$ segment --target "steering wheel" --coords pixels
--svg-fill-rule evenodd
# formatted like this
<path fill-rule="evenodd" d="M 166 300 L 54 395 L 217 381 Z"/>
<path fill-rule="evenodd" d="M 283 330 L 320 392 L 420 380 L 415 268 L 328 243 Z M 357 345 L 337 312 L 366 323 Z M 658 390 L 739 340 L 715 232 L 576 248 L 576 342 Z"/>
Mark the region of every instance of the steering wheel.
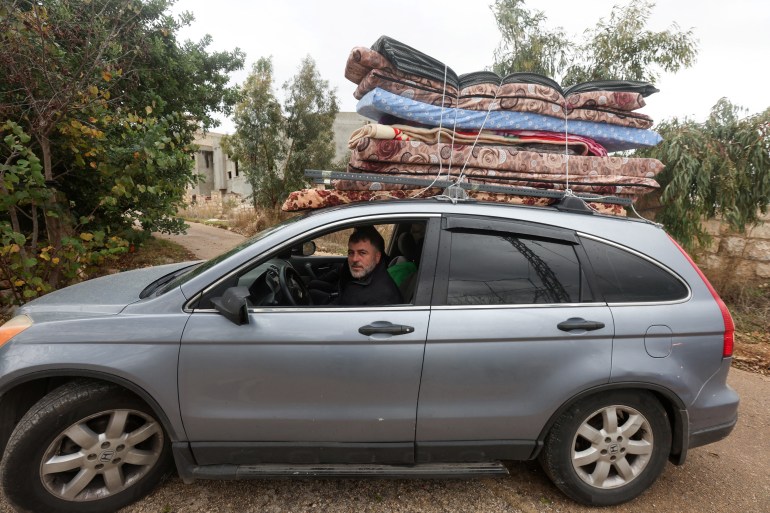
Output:
<path fill-rule="evenodd" d="M 311 296 L 308 288 L 297 271 L 289 265 L 283 265 L 279 272 L 279 282 L 282 295 L 292 306 L 306 306 L 312 304 Z"/>

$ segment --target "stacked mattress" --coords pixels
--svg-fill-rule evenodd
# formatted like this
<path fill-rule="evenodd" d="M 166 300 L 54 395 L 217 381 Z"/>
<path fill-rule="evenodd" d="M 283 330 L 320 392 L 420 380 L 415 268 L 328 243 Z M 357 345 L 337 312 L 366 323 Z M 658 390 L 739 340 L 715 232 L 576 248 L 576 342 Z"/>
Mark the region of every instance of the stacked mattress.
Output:
<path fill-rule="evenodd" d="M 616 196 L 633 200 L 659 187 L 654 178 L 664 167 L 657 159 L 610 156 L 608 152 L 658 145 L 662 138 L 651 129 L 652 119 L 636 111 L 645 105 L 645 98 L 658 90 L 650 83 L 614 80 L 582 83 L 564 89 L 550 78 L 532 73 L 515 73 L 502 77 L 486 70 L 458 76 L 448 65 L 384 35 L 369 48 L 357 47 L 350 52 L 344 76 L 356 84 L 357 112 L 377 122 L 355 131 L 350 139 L 351 158 L 346 172 L 368 175 L 359 181 L 350 175 L 332 182 L 335 192 L 312 190 L 294 192 L 284 205 L 285 211 L 389 197 L 422 197 L 440 194 L 442 190 L 412 183 L 406 178 L 463 182 L 473 187 L 491 185 Z M 469 196 L 484 200 L 546 205 L 554 200 L 474 191 Z M 383 176 L 383 180 L 371 179 L 371 175 Z M 616 205 L 605 208 L 617 211 Z"/>

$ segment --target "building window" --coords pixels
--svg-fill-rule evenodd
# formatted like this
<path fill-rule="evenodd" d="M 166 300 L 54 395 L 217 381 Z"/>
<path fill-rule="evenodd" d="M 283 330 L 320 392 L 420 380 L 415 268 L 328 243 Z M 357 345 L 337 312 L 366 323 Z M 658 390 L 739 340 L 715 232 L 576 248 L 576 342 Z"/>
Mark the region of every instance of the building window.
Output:
<path fill-rule="evenodd" d="M 213 167 L 213 152 L 211 151 L 202 151 L 204 162 L 205 164 L 205 168 L 209 169 L 209 168 Z"/>
<path fill-rule="evenodd" d="M 235 167 L 235 176 L 238 177 L 239 175 L 239 169 L 238 160 L 236 160 L 234 161 Z"/>

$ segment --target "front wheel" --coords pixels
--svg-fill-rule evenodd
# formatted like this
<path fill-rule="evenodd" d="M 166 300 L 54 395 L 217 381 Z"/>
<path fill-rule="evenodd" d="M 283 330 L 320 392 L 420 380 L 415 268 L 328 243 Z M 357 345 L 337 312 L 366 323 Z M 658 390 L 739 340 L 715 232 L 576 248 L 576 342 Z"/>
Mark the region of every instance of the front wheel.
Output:
<path fill-rule="evenodd" d="M 586 505 L 614 505 L 631 500 L 647 489 L 657 478 L 665 466 L 671 446 L 671 428 L 666 411 L 655 397 L 646 392 L 623 392 L 619 391 L 589 398 L 570 407 L 556 422 L 546 438 L 539 462 L 556 486 L 572 499 Z"/>
<path fill-rule="evenodd" d="M 169 459 L 169 444 L 162 427 L 146 404 L 133 395 L 112 384 L 89 381 L 75 381 L 58 388 L 42 399 L 22 418 L 9 440 L 0 470 L 3 490 L 8 500 L 20 510 L 31 511 L 92 513 L 115 511 L 139 499 L 155 486 L 166 470 Z"/>

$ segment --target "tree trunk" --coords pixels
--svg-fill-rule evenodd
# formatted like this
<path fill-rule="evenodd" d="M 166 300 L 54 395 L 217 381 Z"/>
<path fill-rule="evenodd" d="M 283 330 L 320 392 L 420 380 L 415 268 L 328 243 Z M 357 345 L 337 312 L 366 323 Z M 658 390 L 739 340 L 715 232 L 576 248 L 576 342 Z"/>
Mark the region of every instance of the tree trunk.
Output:
<path fill-rule="evenodd" d="M 64 233 L 63 221 L 62 217 L 64 210 L 61 206 L 61 202 L 66 200 L 56 188 L 53 181 L 53 175 L 50 142 L 47 131 L 39 137 L 43 159 L 44 176 L 46 181 L 46 185 L 52 193 L 43 208 L 44 219 L 48 238 L 48 242 L 54 249 L 54 254 L 59 255 L 62 249 L 62 241 Z M 55 288 L 57 288 L 60 280 L 60 273 L 58 267 L 55 267 L 52 272 L 49 278 L 49 283 Z"/>
<path fill-rule="evenodd" d="M 45 181 L 49 183 L 53 181 L 53 174 L 52 167 L 51 152 L 50 141 L 48 137 L 48 132 L 41 134 L 39 139 L 43 156 L 43 164 Z"/>

